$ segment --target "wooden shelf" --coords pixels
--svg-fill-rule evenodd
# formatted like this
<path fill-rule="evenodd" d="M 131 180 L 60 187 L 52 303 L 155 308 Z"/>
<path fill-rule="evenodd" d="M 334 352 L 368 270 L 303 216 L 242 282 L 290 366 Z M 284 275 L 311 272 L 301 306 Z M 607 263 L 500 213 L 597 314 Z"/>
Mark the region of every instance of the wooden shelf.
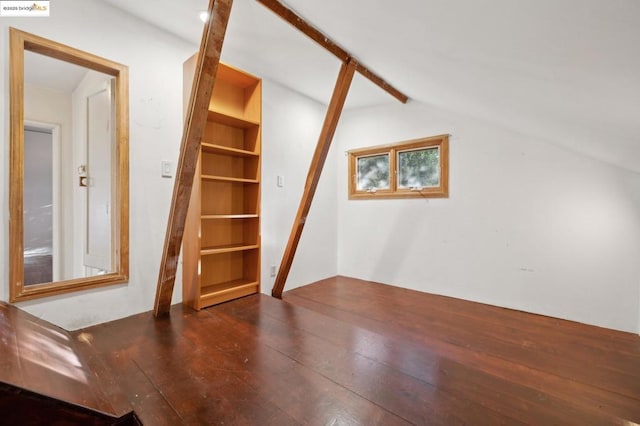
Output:
<path fill-rule="evenodd" d="M 232 219 L 246 219 L 259 218 L 259 214 L 223 214 L 221 215 L 203 215 L 201 216 L 201 220 L 211 220 Z"/>
<path fill-rule="evenodd" d="M 235 245 L 230 245 L 210 247 L 203 247 L 201 250 L 201 256 L 235 252 L 242 251 L 252 250 L 260 248 L 258 244 L 244 245 L 246 244 L 233 244 Z"/>
<path fill-rule="evenodd" d="M 197 310 L 240 297 L 260 292 L 260 191 L 261 165 L 261 80 L 244 72 L 220 63 L 207 113 L 208 117 L 201 140 L 200 151 L 185 228 L 183 243 L 183 303 Z M 189 61 L 196 61 L 195 55 Z M 185 93 L 190 84 L 185 86 Z"/>
<path fill-rule="evenodd" d="M 261 154 L 250 151 L 228 147 L 220 145 L 212 144 L 206 142 L 202 142 L 201 147 L 204 152 L 241 157 L 259 157 Z"/>
<path fill-rule="evenodd" d="M 222 124 L 233 127 L 245 129 L 261 126 L 259 122 L 235 116 L 225 113 L 212 110 L 209 110 L 208 114 L 208 118 L 210 121 Z"/>
<path fill-rule="evenodd" d="M 219 176 L 205 175 L 201 175 L 201 179 L 204 181 L 231 182 L 229 183 L 239 183 L 258 184 L 259 180 L 255 179 L 251 179 L 239 178 Z"/>
<path fill-rule="evenodd" d="M 220 303 L 253 294 L 257 293 L 259 288 L 259 281 L 254 281 L 241 279 L 212 285 L 203 286 L 201 290 L 201 300 L 204 306 L 209 306 L 215 304 Z"/>

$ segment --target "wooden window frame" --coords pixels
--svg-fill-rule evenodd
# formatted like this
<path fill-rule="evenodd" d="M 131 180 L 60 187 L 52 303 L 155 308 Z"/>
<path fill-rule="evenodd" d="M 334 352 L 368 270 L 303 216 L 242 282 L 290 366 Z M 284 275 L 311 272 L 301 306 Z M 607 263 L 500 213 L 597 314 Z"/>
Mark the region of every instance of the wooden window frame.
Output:
<path fill-rule="evenodd" d="M 400 142 L 392 144 L 353 150 L 349 151 L 348 184 L 349 200 L 368 199 L 420 198 L 449 198 L 449 135 L 439 135 L 430 137 Z M 432 148 L 436 146 L 439 150 L 440 185 L 435 187 L 415 188 L 398 188 L 398 172 L 397 168 L 398 154 L 402 152 L 423 149 Z M 357 158 L 379 155 L 389 154 L 389 189 L 378 189 L 374 191 L 357 189 Z"/>

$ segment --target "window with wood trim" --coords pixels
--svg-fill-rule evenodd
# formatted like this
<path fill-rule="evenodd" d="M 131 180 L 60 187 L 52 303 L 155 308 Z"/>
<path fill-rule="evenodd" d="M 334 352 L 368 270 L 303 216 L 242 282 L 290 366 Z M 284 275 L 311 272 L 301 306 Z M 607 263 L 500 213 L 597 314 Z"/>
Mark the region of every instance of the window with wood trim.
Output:
<path fill-rule="evenodd" d="M 349 199 L 398 198 L 424 198 L 437 197 L 444 198 L 448 197 L 449 158 L 448 135 L 437 136 L 407 141 L 389 145 L 365 148 L 349 151 Z"/>

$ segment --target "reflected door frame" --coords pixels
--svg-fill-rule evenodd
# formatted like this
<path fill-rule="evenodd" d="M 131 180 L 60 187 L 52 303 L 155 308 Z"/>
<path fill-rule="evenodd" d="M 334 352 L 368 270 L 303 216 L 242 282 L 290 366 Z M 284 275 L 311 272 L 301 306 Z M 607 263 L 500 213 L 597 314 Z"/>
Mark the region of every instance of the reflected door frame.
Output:
<path fill-rule="evenodd" d="M 62 260 L 61 256 L 62 250 L 62 243 L 61 238 L 62 234 L 61 211 L 61 203 L 62 199 L 61 194 L 61 168 L 60 164 L 61 156 L 61 128 L 59 124 L 26 119 L 24 121 L 24 131 L 28 128 L 50 131 L 52 136 L 52 205 L 53 241 L 52 253 L 53 259 L 53 281 L 57 281 L 61 279 L 62 273 Z"/>

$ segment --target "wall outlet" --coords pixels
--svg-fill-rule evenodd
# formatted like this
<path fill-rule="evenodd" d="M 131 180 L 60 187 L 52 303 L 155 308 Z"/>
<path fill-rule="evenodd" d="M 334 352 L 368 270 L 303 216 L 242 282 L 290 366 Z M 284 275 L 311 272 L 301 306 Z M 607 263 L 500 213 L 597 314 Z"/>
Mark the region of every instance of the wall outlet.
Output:
<path fill-rule="evenodd" d="M 277 266 L 275 265 L 271 265 L 270 268 L 270 275 L 271 277 L 275 277 L 277 272 Z"/>

